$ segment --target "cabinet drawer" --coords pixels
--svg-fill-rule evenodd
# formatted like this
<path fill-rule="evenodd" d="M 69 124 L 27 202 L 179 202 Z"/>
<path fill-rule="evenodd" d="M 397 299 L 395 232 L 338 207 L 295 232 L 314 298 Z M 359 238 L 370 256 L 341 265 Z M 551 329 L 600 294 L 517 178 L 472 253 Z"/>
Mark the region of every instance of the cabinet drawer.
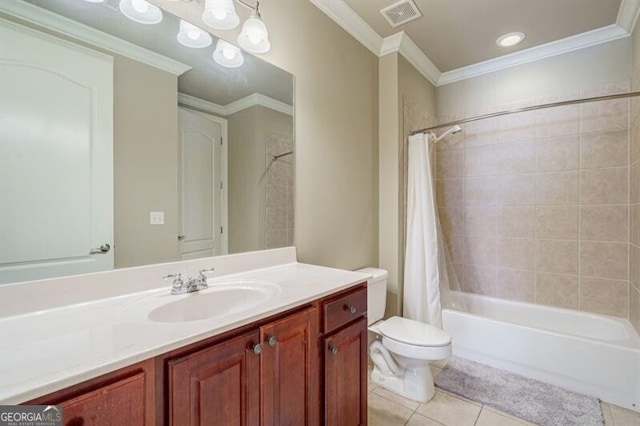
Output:
<path fill-rule="evenodd" d="M 328 333 L 366 314 L 367 308 L 367 290 L 365 286 L 354 291 L 344 295 L 336 299 L 331 300 L 324 303 L 324 332 Z"/>

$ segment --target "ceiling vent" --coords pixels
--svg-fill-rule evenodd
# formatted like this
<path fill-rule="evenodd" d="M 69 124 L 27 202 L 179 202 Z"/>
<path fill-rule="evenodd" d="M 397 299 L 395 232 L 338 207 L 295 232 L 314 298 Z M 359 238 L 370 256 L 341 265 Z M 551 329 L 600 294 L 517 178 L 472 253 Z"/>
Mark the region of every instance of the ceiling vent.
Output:
<path fill-rule="evenodd" d="M 119 11 L 119 6 L 120 0 L 104 0 L 101 4 L 105 7 L 114 11 Z"/>
<path fill-rule="evenodd" d="M 402 0 L 385 8 L 380 11 L 381 13 L 393 28 L 405 24 L 422 16 L 422 15 L 415 3 L 411 0 Z"/>

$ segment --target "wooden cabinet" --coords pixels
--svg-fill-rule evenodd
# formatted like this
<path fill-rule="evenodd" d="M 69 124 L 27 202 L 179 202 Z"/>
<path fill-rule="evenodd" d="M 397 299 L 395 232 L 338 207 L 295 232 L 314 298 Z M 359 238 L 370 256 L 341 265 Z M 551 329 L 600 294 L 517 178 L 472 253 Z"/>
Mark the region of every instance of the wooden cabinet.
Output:
<path fill-rule="evenodd" d="M 261 358 L 262 410 L 262 425 L 316 425 L 320 423 L 319 383 L 320 383 L 318 347 L 318 312 L 315 307 L 283 318 L 261 327 L 260 332 L 264 348 Z"/>
<path fill-rule="evenodd" d="M 204 425 L 208 424 L 235 425 L 260 425 L 260 363 L 259 344 L 259 332 L 255 331 L 177 359 L 171 360 L 167 362 L 168 378 L 168 399 L 169 423 L 173 425 Z"/>
<path fill-rule="evenodd" d="M 26 403 L 32 405 L 61 405 L 63 417 L 63 426 L 109 426 L 119 424 L 137 426 L 150 426 L 156 424 L 154 396 L 156 390 L 154 366 L 153 359 L 125 368 L 54 393 Z"/>
<path fill-rule="evenodd" d="M 366 288 L 361 288 L 325 303 L 324 307 L 325 317 L 324 323 L 327 332 L 323 338 L 324 354 L 324 413 L 325 425 L 348 426 L 367 425 L 367 345 Z"/>
<path fill-rule="evenodd" d="M 122 424 L 145 426 L 168 424 L 177 426 L 196 425 L 318 425 L 322 424 L 343 426 L 366 425 L 366 353 L 367 347 L 366 302 L 366 286 L 362 285 L 275 316 L 181 348 L 29 402 L 33 404 L 62 404 L 64 424 L 69 426 L 110 425 Z"/>
<path fill-rule="evenodd" d="M 196 352 L 167 362 L 169 418 L 170 425 L 205 425 L 209 424 L 240 425 L 319 425 L 319 406 L 318 315 L 316 308 L 310 308 L 284 317 L 263 325 L 258 329 L 231 340 L 227 340 Z"/>

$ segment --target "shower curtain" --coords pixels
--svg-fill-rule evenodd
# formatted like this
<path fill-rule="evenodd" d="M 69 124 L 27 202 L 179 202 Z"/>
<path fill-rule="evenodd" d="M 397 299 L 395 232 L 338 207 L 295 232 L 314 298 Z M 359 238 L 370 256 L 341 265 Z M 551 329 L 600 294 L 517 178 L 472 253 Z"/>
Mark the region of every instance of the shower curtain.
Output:
<path fill-rule="evenodd" d="M 442 328 L 441 309 L 441 296 L 448 294 L 449 285 L 447 280 L 446 259 L 442 240 L 437 211 L 433 178 L 429 149 L 429 134 L 418 134 L 409 137 L 408 150 L 407 230 L 404 277 L 403 316 Z"/>

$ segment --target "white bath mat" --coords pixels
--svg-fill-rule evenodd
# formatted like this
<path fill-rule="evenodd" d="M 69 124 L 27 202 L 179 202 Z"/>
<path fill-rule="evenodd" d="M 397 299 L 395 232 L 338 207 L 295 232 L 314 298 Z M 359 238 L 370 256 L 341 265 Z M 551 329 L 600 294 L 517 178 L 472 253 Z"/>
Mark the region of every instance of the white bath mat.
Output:
<path fill-rule="evenodd" d="M 478 402 L 485 404 L 507 413 L 542 426 L 602 426 L 604 422 L 601 408 L 598 399 L 569 391 L 535 380 L 502 370 L 459 358 L 452 357 L 436 379 L 436 385 L 448 391 Z"/>

